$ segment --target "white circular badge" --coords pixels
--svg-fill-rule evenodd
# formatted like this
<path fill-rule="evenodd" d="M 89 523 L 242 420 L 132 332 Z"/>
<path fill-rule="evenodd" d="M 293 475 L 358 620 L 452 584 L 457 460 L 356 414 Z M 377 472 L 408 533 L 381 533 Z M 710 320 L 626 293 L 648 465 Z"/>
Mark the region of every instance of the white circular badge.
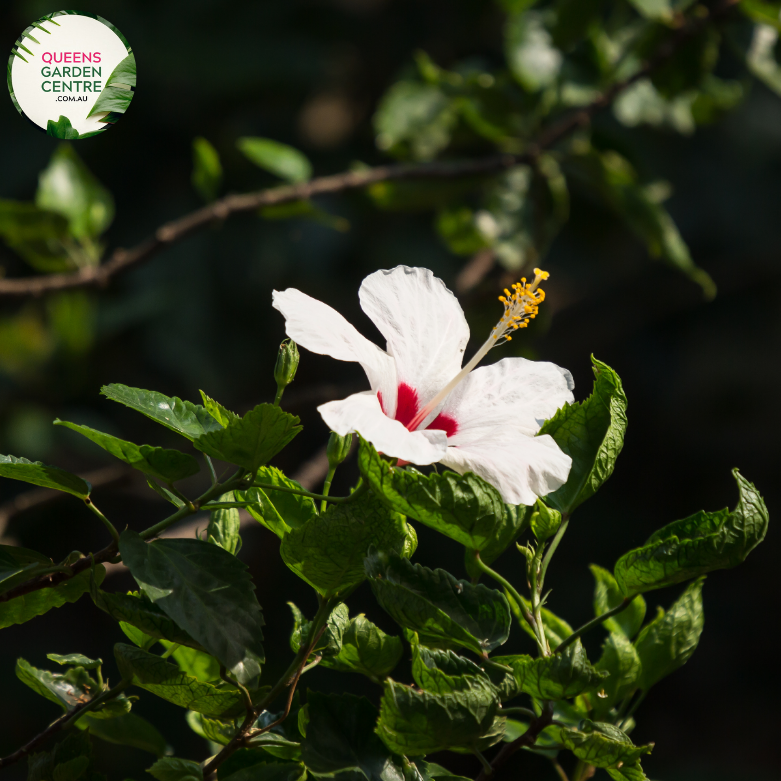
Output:
<path fill-rule="evenodd" d="M 8 85 L 12 100 L 21 114 L 50 136 L 66 139 L 86 138 L 102 132 L 121 118 L 132 100 L 136 86 L 136 63 L 131 47 L 117 28 L 100 16 L 76 11 L 59 11 L 45 16 L 28 27 L 16 42 L 10 56 L 8 71 Z"/>

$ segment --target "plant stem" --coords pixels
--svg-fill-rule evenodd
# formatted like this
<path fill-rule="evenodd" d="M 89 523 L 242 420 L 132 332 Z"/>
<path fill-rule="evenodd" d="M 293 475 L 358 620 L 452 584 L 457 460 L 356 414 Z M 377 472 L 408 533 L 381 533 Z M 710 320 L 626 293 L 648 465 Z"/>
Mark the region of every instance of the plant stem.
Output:
<path fill-rule="evenodd" d="M 345 503 L 351 501 L 359 495 L 365 493 L 368 489 L 368 484 L 362 483 L 348 496 L 344 497 L 331 497 L 325 494 L 319 494 L 307 491 L 303 489 L 298 489 L 266 483 L 257 483 L 252 483 L 252 487 L 257 487 L 265 490 L 280 491 L 308 497 L 317 500 L 326 501 L 330 503 Z"/>
<path fill-rule="evenodd" d="M 119 539 L 119 534 L 113 524 L 108 519 L 96 506 L 90 497 L 86 497 L 84 501 L 86 505 L 102 522 L 109 532 L 113 540 L 118 543 Z"/>
<path fill-rule="evenodd" d="M 563 769 L 559 762 L 555 759 L 551 758 L 551 762 L 557 774 L 562 781 L 570 781 L 566 773 Z"/>
<path fill-rule="evenodd" d="M 208 467 L 210 474 L 212 487 L 217 484 L 218 480 L 214 466 L 212 460 L 207 454 L 203 454 Z"/>
<path fill-rule="evenodd" d="M 511 707 L 509 708 L 503 708 L 501 711 L 501 715 L 515 714 L 527 716 L 528 718 L 535 719 L 537 718 L 537 714 L 532 710 L 527 708 L 519 707 Z"/>
<path fill-rule="evenodd" d="M 286 387 L 285 385 L 278 385 L 273 404 L 276 406 L 280 406 L 281 401 L 284 391 Z"/>
<path fill-rule="evenodd" d="M 327 498 L 329 494 L 333 478 L 336 470 L 336 466 L 330 467 L 324 481 L 323 488 L 323 496 L 326 497 L 321 502 L 320 513 L 324 512 L 327 504 Z"/>
<path fill-rule="evenodd" d="M 121 680 L 117 685 L 112 688 L 105 691 L 97 697 L 92 699 L 82 708 L 78 712 L 71 715 L 62 725 L 62 729 L 68 729 L 80 718 L 87 713 L 95 709 L 100 705 L 116 697 L 131 685 L 130 681 Z"/>
<path fill-rule="evenodd" d="M 601 624 L 609 618 L 619 613 L 628 607 L 637 595 L 637 594 L 622 600 L 622 602 L 614 608 L 601 615 L 594 618 L 576 630 L 568 637 L 557 646 L 554 652 L 558 653 L 574 642 L 579 637 L 594 627 Z"/>
<path fill-rule="evenodd" d="M 490 763 L 482 753 L 478 749 L 473 749 L 473 753 L 478 759 L 486 772 L 493 773 L 493 769 Z"/>
<path fill-rule="evenodd" d="M 525 609 L 523 599 L 513 585 L 497 572 L 484 563 L 481 559 L 478 551 L 474 551 L 474 559 L 477 566 L 481 571 L 496 581 L 505 588 L 518 605 L 519 609 L 529 625 L 534 632 L 541 653 L 545 654 L 544 645 L 540 642 L 534 617 Z"/>
<path fill-rule="evenodd" d="M 543 656 L 550 656 L 550 651 L 549 642 L 546 634 L 541 612 L 541 596 L 543 584 L 543 577 L 541 569 L 541 559 L 544 548 L 541 542 L 538 550 L 534 557 L 527 564 L 530 576 L 532 611 L 535 621 L 538 643 L 541 647 Z"/>
<path fill-rule="evenodd" d="M 540 582 L 544 583 L 548 567 L 552 558 L 562 539 L 567 529 L 569 521 L 569 516 L 563 513 L 562 522 L 542 561 L 540 576 Z"/>
<path fill-rule="evenodd" d="M 641 691 L 640 695 L 637 698 L 626 714 L 621 720 L 621 729 L 626 724 L 639 707 L 644 700 L 647 694 L 647 691 Z"/>

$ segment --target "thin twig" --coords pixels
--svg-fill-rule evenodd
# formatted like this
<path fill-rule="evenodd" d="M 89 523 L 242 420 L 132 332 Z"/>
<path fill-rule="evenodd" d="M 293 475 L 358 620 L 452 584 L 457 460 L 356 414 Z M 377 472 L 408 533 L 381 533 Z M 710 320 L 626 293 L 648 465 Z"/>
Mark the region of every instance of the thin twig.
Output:
<path fill-rule="evenodd" d="M 42 276 L 0 280 L 0 297 L 19 297 L 38 296 L 54 291 L 88 287 L 103 288 L 118 275 L 145 262 L 162 250 L 203 229 L 237 214 L 254 212 L 263 207 L 310 199 L 317 196 L 364 188 L 380 182 L 392 181 L 486 176 L 535 160 L 542 151 L 550 148 L 580 128 L 588 125 L 595 114 L 609 106 L 619 94 L 666 62 L 682 44 L 702 30 L 712 19 L 725 13 L 740 0 L 723 0 L 715 8 L 696 17 L 674 33 L 642 67 L 630 77 L 614 84 L 592 103 L 567 115 L 550 126 L 520 154 L 498 154 L 470 160 L 446 161 L 418 164 L 396 164 L 320 177 L 301 184 L 277 187 L 251 193 L 229 195 L 209 205 L 158 228 L 153 235 L 131 249 L 117 249 L 106 262 L 96 267 L 84 267 L 75 272 Z"/>
<path fill-rule="evenodd" d="M 626 597 L 615 607 L 589 621 L 576 630 L 564 640 L 554 649 L 554 653 L 559 653 L 592 628 L 603 623 L 604 621 L 621 612 L 628 607 L 638 594 L 635 594 L 630 597 Z"/>

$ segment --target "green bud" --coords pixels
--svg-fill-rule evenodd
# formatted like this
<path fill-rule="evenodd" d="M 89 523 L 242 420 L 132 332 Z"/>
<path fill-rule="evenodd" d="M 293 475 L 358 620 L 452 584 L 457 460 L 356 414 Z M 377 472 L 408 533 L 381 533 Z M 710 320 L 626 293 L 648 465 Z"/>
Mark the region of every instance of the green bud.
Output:
<path fill-rule="evenodd" d="M 330 469 L 334 469 L 346 459 L 349 453 L 352 442 L 352 433 L 345 436 L 341 436 L 331 431 L 327 447 L 327 456 Z"/>
<path fill-rule="evenodd" d="M 274 378 L 278 388 L 284 388 L 292 382 L 295 376 L 298 366 L 300 358 L 296 343 L 291 340 L 285 340 L 280 346 L 280 350 L 277 359 L 274 371 Z"/>
<path fill-rule="evenodd" d="M 538 541 L 543 541 L 555 535 L 561 525 L 562 519 L 561 512 L 550 508 L 539 499 L 535 502 L 535 510 L 532 515 L 531 520 L 531 529 Z"/>

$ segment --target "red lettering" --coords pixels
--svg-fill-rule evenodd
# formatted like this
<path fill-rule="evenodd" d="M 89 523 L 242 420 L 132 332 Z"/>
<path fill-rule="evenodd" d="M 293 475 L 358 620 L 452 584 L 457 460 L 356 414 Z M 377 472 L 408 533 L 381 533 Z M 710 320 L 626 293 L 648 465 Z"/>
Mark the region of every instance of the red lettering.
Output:
<path fill-rule="evenodd" d="M 97 63 L 101 63 L 101 54 L 100 52 L 96 52 L 94 53 L 93 54 L 93 61 Z"/>
<path fill-rule="evenodd" d="M 70 52 L 66 52 L 64 55 L 64 62 L 68 63 L 72 62 L 71 56 L 72 56 Z"/>

